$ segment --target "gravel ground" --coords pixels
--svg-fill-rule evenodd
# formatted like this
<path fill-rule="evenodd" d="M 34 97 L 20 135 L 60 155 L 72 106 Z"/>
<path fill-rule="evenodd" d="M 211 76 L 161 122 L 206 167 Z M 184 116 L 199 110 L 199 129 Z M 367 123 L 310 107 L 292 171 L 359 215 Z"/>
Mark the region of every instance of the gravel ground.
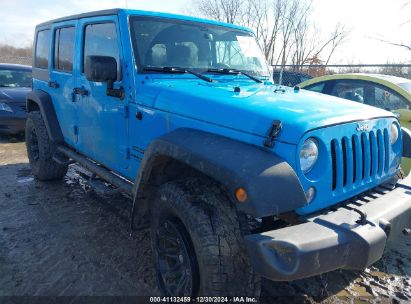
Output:
<path fill-rule="evenodd" d="M 119 193 L 109 197 L 98 195 L 91 190 L 78 167 L 72 164 L 64 181 L 46 183 L 35 180 L 31 174 L 25 150 L 25 144 L 8 138 L 1 138 L 0 146 L 0 296 L 108 296 L 124 296 L 153 295 L 157 294 L 154 282 L 149 235 L 147 231 L 130 233 L 128 219 L 130 200 Z M 337 300 L 344 302 L 411 302 L 411 237 L 400 240 L 389 248 L 380 262 L 362 272 L 337 271 L 313 278 L 287 283 L 264 282 L 264 302 L 270 303 L 274 300 L 285 302 L 331 303 Z"/>

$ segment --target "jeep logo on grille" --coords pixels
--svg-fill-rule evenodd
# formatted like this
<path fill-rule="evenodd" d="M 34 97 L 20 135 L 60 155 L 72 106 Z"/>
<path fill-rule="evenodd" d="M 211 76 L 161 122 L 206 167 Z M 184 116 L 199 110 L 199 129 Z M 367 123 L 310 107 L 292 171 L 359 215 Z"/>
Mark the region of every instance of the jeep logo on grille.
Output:
<path fill-rule="evenodd" d="M 364 132 L 369 130 L 369 124 L 367 123 L 358 123 L 357 126 L 356 130 L 359 132 Z"/>

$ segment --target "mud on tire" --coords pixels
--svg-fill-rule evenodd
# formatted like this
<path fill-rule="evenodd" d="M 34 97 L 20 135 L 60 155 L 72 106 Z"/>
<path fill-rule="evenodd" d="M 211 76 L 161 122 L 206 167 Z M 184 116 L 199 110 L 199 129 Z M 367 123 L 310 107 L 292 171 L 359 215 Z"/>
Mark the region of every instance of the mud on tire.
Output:
<path fill-rule="evenodd" d="M 53 150 L 52 145 L 49 139 L 48 133 L 41 114 L 39 111 L 33 111 L 28 113 L 28 117 L 26 123 L 25 137 L 28 157 L 32 170 L 33 175 L 40 180 L 48 180 L 61 179 L 67 172 L 68 166 L 59 164 L 53 160 Z"/>
<path fill-rule="evenodd" d="M 260 293 L 261 279 L 254 271 L 250 264 L 246 251 L 243 237 L 246 227 L 240 227 L 241 219 L 236 209 L 219 187 L 207 180 L 192 178 L 181 181 L 167 183 L 159 187 L 156 198 L 151 210 L 151 238 L 157 279 L 159 288 L 163 295 L 172 296 L 243 296 L 258 297 Z M 183 277 L 188 273 L 189 277 Z"/>

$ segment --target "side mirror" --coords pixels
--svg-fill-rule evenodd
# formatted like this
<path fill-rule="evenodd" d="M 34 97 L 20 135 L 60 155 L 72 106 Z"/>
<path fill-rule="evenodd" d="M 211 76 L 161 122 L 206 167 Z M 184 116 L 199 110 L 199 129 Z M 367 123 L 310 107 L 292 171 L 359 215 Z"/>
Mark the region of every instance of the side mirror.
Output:
<path fill-rule="evenodd" d="M 125 93 L 123 87 L 121 87 L 118 89 L 114 89 L 113 86 L 114 83 L 117 79 L 117 62 L 115 58 L 107 56 L 87 56 L 85 64 L 85 73 L 87 80 L 94 82 L 106 82 L 107 84 L 106 95 L 122 99 L 126 98 L 125 97 Z"/>
<path fill-rule="evenodd" d="M 107 56 L 87 56 L 85 63 L 85 73 L 87 80 L 95 82 L 109 82 L 114 83 L 117 79 L 117 63 L 115 58 Z"/>

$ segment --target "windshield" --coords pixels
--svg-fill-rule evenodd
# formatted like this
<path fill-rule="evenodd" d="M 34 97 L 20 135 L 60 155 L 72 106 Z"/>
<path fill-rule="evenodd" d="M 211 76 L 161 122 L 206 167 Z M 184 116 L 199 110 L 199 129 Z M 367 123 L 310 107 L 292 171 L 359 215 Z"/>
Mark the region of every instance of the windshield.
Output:
<path fill-rule="evenodd" d="M 137 63 L 140 70 L 151 67 L 177 67 L 194 70 L 198 72 L 211 72 L 210 69 L 236 69 L 256 76 L 267 77 L 269 73 L 268 67 L 254 36 L 249 32 L 222 26 L 217 26 L 204 23 L 174 20 L 172 19 L 145 17 L 131 17 L 131 24 L 132 39 Z"/>
<path fill-rule="evenodd" d="M 11 70 L 4 69 L 0 69 L 0 87 L 13 87 L 11 88 L 19 87 L 30 87 L 31 85 L 31 71 L 9 69 Z"/>
<path fill-rule="evenodd" d="M 401 87 L 410 93 L 411 93 L 411 82 L 407 82 L 399 84 L 400 88 Z"/>

